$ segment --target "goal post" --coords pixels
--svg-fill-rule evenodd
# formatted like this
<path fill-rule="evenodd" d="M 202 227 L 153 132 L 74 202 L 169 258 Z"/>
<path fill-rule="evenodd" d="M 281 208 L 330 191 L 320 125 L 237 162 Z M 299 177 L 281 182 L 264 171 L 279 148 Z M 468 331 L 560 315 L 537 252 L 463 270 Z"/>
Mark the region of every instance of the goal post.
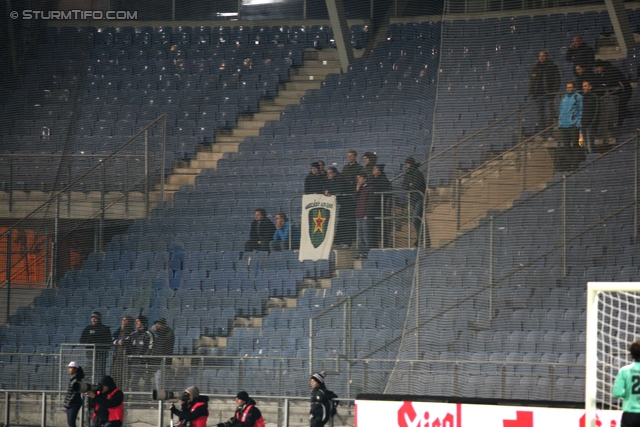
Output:
<path fill-rule="evenodd" d="M 612 396 L 613 383 L 619 368 L 632 362 L 628 352 L 629 343 L 640 338 L 640 282 L 617 283 L 613 282 L 588 282 L 587 287 L 587 307 L 586 311 L 587 325 L 586 341 L 585 404 L 586 418 L 585 427 L 595 427 L 596 415 L 596 409 L 620 409 L 619 401 Z"/>

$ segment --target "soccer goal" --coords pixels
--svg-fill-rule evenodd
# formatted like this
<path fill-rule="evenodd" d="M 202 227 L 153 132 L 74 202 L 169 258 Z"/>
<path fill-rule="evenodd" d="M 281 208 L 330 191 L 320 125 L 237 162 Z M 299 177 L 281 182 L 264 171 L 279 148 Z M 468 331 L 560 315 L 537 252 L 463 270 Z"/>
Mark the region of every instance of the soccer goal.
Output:
<path fill-rule="evenodd" d="M 640 283 L 610 283 L 588 282 L 587 301 L 586 373 L 585 378 L 585 400 L 586 420 L 585 427 L 595 427 L 596 410 L 619 410 L 621 401 L 613 398 L 612 393 L 613 384 L 619 368 L 632 362 L 628 349 L 631 342 L 640 338 Z"/>

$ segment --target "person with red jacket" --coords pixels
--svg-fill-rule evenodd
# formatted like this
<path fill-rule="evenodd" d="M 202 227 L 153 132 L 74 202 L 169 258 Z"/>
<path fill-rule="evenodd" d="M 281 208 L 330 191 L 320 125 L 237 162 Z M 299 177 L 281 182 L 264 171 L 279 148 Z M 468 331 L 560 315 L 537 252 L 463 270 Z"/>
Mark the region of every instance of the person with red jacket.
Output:
<path fill-rule="evenodd" d="M 234 416 L 224 423 L 218 423 L 216 427 L 265 427 L 265 422 L 259 409 L 255 406 L 256 402 L 252 399 L 251 399 L 246 391 L 240 391 L 236 397 L 236 410 Z"/>
<path fill-rule="evenodd" d="M 100 382 L 101 388 L 95 392 L 91 391 L 86 393 L 91 400 L 90 405 L 94 412 L 92 418 L 91 427 L 122 427 L 124 418 L 124 394 L 116 385 L 112 377 L 106 375 Z"/>
<path fill-rule="evenodd" d="M 209 414 L 208 405 L 209 398 L 206 396 L 200 396 L 198 387 L 194 386 L 186 388 L 184 398 L 181 398 L 181 408 L 179 411 L 172 402 L 170 406 L 171 413 L 178 416 L 179 420 L 178 426 L 185 427 L 206 427 Z"/>

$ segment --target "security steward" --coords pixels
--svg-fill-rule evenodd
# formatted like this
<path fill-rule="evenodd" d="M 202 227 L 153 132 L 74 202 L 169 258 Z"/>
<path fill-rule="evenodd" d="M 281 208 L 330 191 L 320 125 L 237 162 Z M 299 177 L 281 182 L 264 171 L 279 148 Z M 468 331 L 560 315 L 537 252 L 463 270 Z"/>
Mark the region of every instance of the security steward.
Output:
<path fill-rule="evenodd" d="M 178 425 L 182 427 L 206 427 L 209 414 L 208 405 L 209 398 L 206 396 L 200 396 L 198 387 L 192 386 L 185 389 L 185 393 L 181 397 L 181 408 L 179 411 L 172 402 L 170 406 L 170 410 L 172 414 L 178 416 L 179 420 Z"/>
<path fill-rule="evenodd" d="M 226 422 L 217 424 L 217 427 L 265 427 L 265 422 L 259 409 L 255 406 L 256 402 L 252 399 L 251 399 L 246 391 L 240 391 L 236 397 L 236 410 L 235 415 Z"/>
<path fill-rule="evenodd" d="M 86 393 L 91 400 L 90 405 L 94 411 L 92 418 L 91 427 L 122 427 L 124 418 L 124 395 L 122 391 L 118 389 L 112 377 L 106 375 L 100 383 L 101 387 L 97 392 L 90 391 Z"/>

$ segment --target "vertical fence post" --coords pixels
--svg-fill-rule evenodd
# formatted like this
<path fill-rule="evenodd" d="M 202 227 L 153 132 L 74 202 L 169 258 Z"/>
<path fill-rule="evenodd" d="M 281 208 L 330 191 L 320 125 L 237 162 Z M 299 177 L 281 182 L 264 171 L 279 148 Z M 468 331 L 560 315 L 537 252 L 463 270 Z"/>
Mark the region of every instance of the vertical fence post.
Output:
<path fill-rule="evenodd" d="M 101 190 L 100 208 L 99 231 L 99 236 L 98 242 L 100 251 L 104 251 L 104 226 L 105 220 L 106 198 L 106 166 L 105 162 L 102 162 L 101 169 L 102 169 Z"/>
<path fill-rule="evenodd" d="M 309 321 L 309 365 L 308 367 L 309 371 L 309 375 L 313 375 L 313 318 L 310 318 Z"/>
<path fill-rule="evenodd" d="M 633 225 L 634 223 L 633 240 L 634 244 L 637 244 L 638 224 L 638 197 L 639 187 L 638 183 L 639 175 L 639 161 L 638 157 L 639 153 L 639 148 L 638 146 L 639 138 L 637 135 L 635 139 L 634 150 L 634 208 Z"/>
<path fill-rule="evenodd" d="M 46 408 L 47 404 L 47 394 L 44 392 L 42 392 L 42 399 L 41 418 L 41 427 L 46 427 L 46 418 L 47 412 Z"/>
<path fill-rule="evenodd" d="M 461 223 L 461 177 L 458 176 L 456 179 L 456 182 L 454 190 L 455 192 L 454 197 L 456 208 L 456 232 L 460 231 Z"/>
<path fill-rule="evenodd" d="M 567 274 L 567 203 L 566 180 L 566 174 L 563 178 L 563 182 L 562 187 L 563 191 L 562 196 L 563 201 L 562 204 L 563 205 L 562 210 L 562 274 L 565 278 Z"/>
<path fill-rule="evenodd" d="M 166 157 L 166 123 L 167 117 L 165 112 L 163 119 L 162 126 L 162 136 L 161 159 L 160 184 L 160 192 L 161 190 L 160 199 L 164 203 L 165 179 Z"/>
<path fill-rule="evenodd" d="M 4 422 L 4 426 L 9 426 L 10 424 L 10 394 L 7 390 L 5 393 L 5 405 Z"/>
<path fill-rule="evenodd" d="M 9 213 L 12 213 L 13 209 L 13 195 L 14 185 L 13 164 L 13 156 L 9 157 Z"/>
<path fill-rule="evenodd" d="M 52 282 L 52 287 L 55 287 L 57 280 L 58 253 L 59 239 L 59 227 L 60 205 L 60 194 L 56 198 L 56 211 L 54 221 L 54 237 L 52 245 L 52 264 L 51 268 Z"/>
<path fill-rule="evenodd" d="M 285 398 L 284 401 L 284 408 L 283 421 L 283 425 L 284 427 L 288 427 L 289 425 L 289 412 L 290 402 L 288 398 Z"/>
<path fill-rule="evenodd" d="M 10 315 L 11 297 L 11 268 L 12 236 L 12 231 L 13 230 L 9 229 L 6 234 L 7 238 L 6 249 L 6 268 L 5 277 L 7 290 L 6 309 L 6 323 L 9 324 Z"/>
<path fill-rule="evenodd" d="M 148 139 L 148 128 L 144 134 L 144 182 L 145 204 L 145 216 L 149 217 L 149 177 L 148 162 L 149 158 Z"/>
<path fill-rule="evenodd" d="M 490 218 L 490 225 L 489 236 L 490 240 L 489 245 L 489 289 L 489 320 L 493 319 L 492 318 L 492 299 L 493 295 L 494 273 L 493 269 L 494 265 L 494 218 L 492 215 Z"/>

